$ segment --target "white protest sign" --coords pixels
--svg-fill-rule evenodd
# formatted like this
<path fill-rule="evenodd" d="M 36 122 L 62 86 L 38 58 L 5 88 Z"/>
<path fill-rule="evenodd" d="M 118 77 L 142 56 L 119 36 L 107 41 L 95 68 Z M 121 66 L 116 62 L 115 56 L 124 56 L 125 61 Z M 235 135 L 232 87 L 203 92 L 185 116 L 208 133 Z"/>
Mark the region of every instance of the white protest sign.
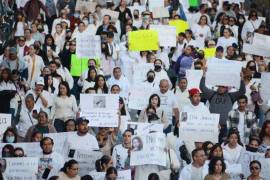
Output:
<path fill-rule="evenodd" d="M 270 178 L 270 158 L 262 158 L 261 160 L 260 158 L 261 166 L 262 166 L 261 170 L 261 174 L 263 178 L 269 180 Z"/>
<path fill-rule="evenodd" d="M 250 174 L 250 172 L 249 165 L 251 161 L 256 160 L 261 161 L 259 160 L 264 158 L 264 154 L 262 153 L 258 153 L 246 151 L 242 151 L 239 158 L 239 163 L 241 164 L 242 168 L 242 172 L 245 178 L 247 178 Z"/>
<path fill-rule="evenodd" d="M 89 151 L 76 149 L 74 155 L 74 157 L 70 159 L 75 159 L 79 164 L 80 170 L 79 168 L 79 173 L 81 176 L 87 174 L 91 171 L 95 170 L 95 164 L 96 160 L 100 159 L 102 156 L 102 152 L 98 151 Z"/>
<path fill-rule="evenodd" d="M 82 58 L 92 58 L 101 57 L 101 41 L 100 36 L 92 35 L 86 32 L 82 33 L 78 33 L 76 40 L 76 53 L 77 57 Z"/>
<path fill-rule="evenodd" d="M 154 8 L 157 7 L 164 7 L 164 0 L 148 0 L 148 3 L 149 11 L 153 12 Z"/>
<path fill-rule="evenodd" d="M 0 113 L 0 137 L 2 138 L 3 133 L 5 132 L 7 128 L 11 126 L 11 114 L 6 114 Z"/>
<path fill-rule="evenodd" d="M 150 29 L 158 32 L 158 35 L 160 46 L 169 47 L 175 47 L 176 45 L 176 27 L 167 25 L 150 25 Z"/>
<path fill-rule="evenodd" d="M 186 70 L 186 77 L 188 82 L 187 86 L 187 90 L 188 89 L 196 88 L 199 89 L 200 81 L 202 77 L 203 73 L 203 71 L 201 70 Z"/>
<path fill-rule="evenodd" d="M 207 87 L 208 86 L 213 86 L 211 87 L 220 86 L 225 86 L 234 87 L 238 89 L 239 89 L 240 85 L 240 73 L 242 69 L 242 65 L 241 62 L 228 60 L 215 59 L 213 58 L 214 59 L 209 59 L 207 62 L 206 82 Z"/>
<path fill-rule="evenodd" d="M 179 138 L 185 141 L 201 142 L 210 141 L 217 144 L 218 140 L 219 130 L 218 131 L 219 118 L 219 114 L 205 114 L 199 113 L 183 112 L 181 115 L 181 121 L 180 123 L 181 125 L 179 129 Z"/>
<path fill-rule="evenodd" d="M 168 8 L 162 7 L 154 7 L 153 10 L 153 18 L 161 18 L 170 17 Z"/>
<path fill-rule="evenodd" d="M 130 6 L 128 7 L 130 10 L 133 16 L 134 13 L 134 10 L 138 10 L 139 11 L 139 15 L 146 10 L 146 7 L 143 5 L 139 6 Z"/>
<path fill-rule="evenodd" d="M 265 103 L 266 102 L 269 100 L 270 100 L 270 74 L 269 72 L 267 73 L 262 73 L 261 76 L 261 88 L 260 90 L 261 96 Z"/>
<path fill-rule="evenodd" d="M 141 83 L 146 80 L 147 72 L 152 69 L 153 71 L 154 67 L 153 63 L 140 63 L 133 66 L 133 84 Z"/>
<path fill-rule="evenodd" d="M 134 87 L 130 88 L 130 92 L 128 104 L 128 108 L 132 109 L 141 110 L 142 110 L 147 107 L 149 101 L 149 97 L 153 94 L 153 90 L 149 88 L 143 86 L 137 85 L 139 86 L 132 86 Z"/>
<path fill-rule="evenodd" d="M 95 11 L 95 10 L 97 3 L 95 2 L 93 2 L 89 0 L 77 0 L 75 9 L 76 11 L 85 12 L 90 13 L 88 12 L 94 13 Z"/>
<path fill-rule="evenodd" d="M 132 137 L 132 148 L 130 160 L 130 164 L 131 166 L 142 165 L 151 164 L 155 165 L 166 166 L 166 155 L 165 148 L 166 144 L 165 135 L 160 133 L 149 133 L 151 134 L 146 134 L 135 136 Z"/>
<path fill-rule="evenodd" d="M 38 167 L 38 161 L 39 161 L 37 157 L 21 157 L 19 158 L 6 158 L 1 160 L 1 163 L 5 162 L 6 164 L 6 168 L 4 172 L 6 179 L 19 179 L 26 180 L 24 179 L 31 180 L 35 180 L 37 179 Z"/>
<path fill-rule="evenodd" d="M 266 44 L 270 44 L 270 37 L 269 35 L 265 35 L 257 33 L 254 33 L 254 37 L 253 37 L 251 42 L 249 43 L 244 43 L 243 46 L 243 52 L 254 55 L 264 56 L 266 57 L 270 57 L 270 48 L 269 46 L 265 46 Z"/>
<path fill-rule="evenodd" d="M 127 122 L 126 125 L 126 129 L 133 129 L 134 133 L 134 135 L 148 134 L 148 133 L 152 132 L 156 132 L 163 133 L 163 126 L 164 126 L 163 124 L 149 123 L 143 123 L 131 122 Z"/>
<path fill-rule="evenodd" d="M 113 21 L 116 21 L 117 20 L 119 16 L 119 12 L 110 10 L 108 9 L 102 9 L 101 12 L 101 16 L 104 17 L 105 15 L 109 15 Z"/>
<path fill-rule="evenodd" d="M 53 150 L 61 154 L 66 155 L 67 153 L 67 148 L 65 147 L 66 143 L 67 137 L 72 134 L 74 134 L 77 132 L 62 132 L 60 133 L 50 133 L 42 135 L 45 137 L 49 137 L 53 139 L 54 143 Z"/>
<path fill-rule="evenodd" d="M 117 180 L 131 180 L 131 170 L 120 170 L 122 171 L 118 171 L 118 173 Z M 88 174 L 95 180 L 104 180 L 105 178 L 106 173 L 104 172 L 99 172 L 93 171 Z"/>
<path fill-rule="evenodd" d="M 118 123 L 119 119 L 118 117 L 119 101 L 119 95 L 113 94 L 80 94 L 80 102 L 81 112 L 80 117 L 84 117 L 90 121 L 89 125 L 95 127 L 118 127 Z"/>
<path fill-rule="evenodd" d="M 40 152 L 42 152 L 42 149 L 40 147 L 40 143 L 38 142 L 34 142 L 30 143 L 0 143 L 0 149 L 2 152 L 2 149 L 5 145 L 9 144 L 11 145 L 15 148 L 19 147 L 23 149 L 25 154 L 25 156 L 30 157 L 35 157 L 39 156 Z"/>

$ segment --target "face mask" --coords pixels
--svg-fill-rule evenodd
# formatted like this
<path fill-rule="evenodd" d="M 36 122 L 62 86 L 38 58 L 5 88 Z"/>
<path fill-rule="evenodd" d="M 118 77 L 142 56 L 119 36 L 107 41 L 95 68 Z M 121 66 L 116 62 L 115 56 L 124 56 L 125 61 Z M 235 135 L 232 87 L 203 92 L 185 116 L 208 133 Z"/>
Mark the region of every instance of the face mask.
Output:
<path fill-rule="evenodd" d="M 251 146 L 246 146 L 246 150 L 252 152 L 257 152 L 258 148 L 250 147 Z"/>
<path fill-rule="evenodd" d="M 134 13 L 134 18 L 137 19 L 139 18 L 139 15 L 135 14 Z"/>
<path fill-rule="evenodd" d="M 194 67 L 195 70 L 201 70 L 201 67 Z"/>
<path fill-rule="evenodd" d="M 239 22 L 242 23 L 244 22 L 244 19 L 239 19 Z"/>
<path fill-rule="evenodd" d="M 89 21 L 87 20 L 83 20 L 83 23 L 86 25 L 88 25 Z"/>
<path fill-rule="evenodd" d="M 38 30 L 41 34 L 44 30 L 42 29 L 38 29 Z"/>
<path fill-rule="evenodd" d="M 6 139 L 7 143 L 13 143 L 15 141 L 15 137 L 13 136 L 7 136 Z"/>
<path fill-rule="evenodd" d="M 152 76 L 148 76 L 147 79 L 147 81 L 151 83 L 152 82 L 154 81 L 154 77 Z"/>
<path fill-rule="evenodd" d="M 202 54 L 198 54 L 198 58 L 201 59 L 205 58 L 204 57 L 204 55 Z"/>
<path fill-rule="evenodd" d="M 155 71 L 160 71 L 161 70 L 161 66 L 159 65 L 155 65 L 154 68 Z"/>
<path fill-rule="evenodd" d="M 78 13 L 74 13 L 74 17 L 77 18 L 79 18 L 80 14 Z"/>
<path fill-rule="evenodd" d="M 95 68 L 93 65 L 89 65 L 88 68 L 91 69 L 95 69 Z"/>
<path fill-rule="evenodd" d="M 4 152 L 2 155 L 2 157 L 11 157 L 11 153 L 7 152 Z"/>

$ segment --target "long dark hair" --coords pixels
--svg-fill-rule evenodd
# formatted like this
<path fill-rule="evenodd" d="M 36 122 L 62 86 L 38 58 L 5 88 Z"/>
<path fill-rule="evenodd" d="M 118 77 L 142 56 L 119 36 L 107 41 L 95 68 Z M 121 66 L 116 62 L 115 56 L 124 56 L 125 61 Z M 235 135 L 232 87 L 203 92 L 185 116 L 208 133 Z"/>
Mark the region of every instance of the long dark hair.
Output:
<path fill-rule="evenodd" d="M 270 123 L 270 120 L 265 120 L 263 124 L 260 132 L 259 137 L 262 143 L 263 141 L 263 140 L 265 136 L 266 132 L 265 134 L 265 131 L 267 127 Z"/>
<path fill-rule="evenodd" d="M 48 80 L 50 76 L 53 78 L 52 75 L 45 75 L 44 78 L 44 88 L 43 89 L 48 91 L 49 90 L 49 86 L 51 89 L 53 94 L 55 90 L 55 87 L 54 87 L 52 82 L 51 86 L 48 85 Z"/>
<path fill-rule="evenodd" d="M 217 150 L 215 149 L 220 148 L 222 152 L 222 149 L 221 145 L 217 143 L 218 144 L 214 144 L 210 151 L 208 158 L 209 160 L 215 157 L 213 154 L 214 150 Z M 223 158 L 223 153 L 222 153 L 222 157 L 220 158 Z"/>
<path fill-rule="evenodd" d="M 78 164 L 78 162 L 76 160 L 72 159 L 66 162 L 65 163 L 63 167 L 62 167 L 60 171 L 65 172 L 63 173 L 67 173 L 67 168 L 71 168 L 73 166 L 71 165 Z"/>
<path fill-rule="evenodd" d="M 17 141 L 17 134 L 15 129 L 11 127 L 10 127 L 8 128 L 7 128 L 3 135 L 3 143 L 8 143 L 6 137 L 7 139 L 7 134 L 8 132 L 12 132 L 14 134 L 15 140 L 14 138 L 14 143 L 18 142 Z"/>
<path fill-rule="evenodd" d="M 158 102 L 157 107 L 160 107 L 160 102 L 161 102 L 160 98 L 158 94 L 152 94 L 149 99 L 148 105 L 151 105 L 151 99 L 155 97 L 159 98 L 158 99 Z"/>
<path fill-rule="evenodd" d="M 96 92 L 98 92 L 98 88 L 99 88 L 98 84 L 99 78 L 103 78 L 104 82 L 103 91 L 103 93 L 107 94 L 108 92 L 108 87 L 106 83 L 105 77 L 102 75 L 97 75 L 95 81 L 95 83 L 94 88 Z"/>
<path fill-rule="evenodd" d="M 215 157 L 211 159 L 209 163 L 209 174 L 211 175 L 215 174 L 215 166 L 218 161 L 221 161 L 222 167 L 222 173 L 224 173 L 226 168 L 226 165 L 223 159 L 219 157 Z"/>
<path fill-rule="evenodd" d="M 67 95 L 69 98 L 71 94 L 70 90 L 69 85 L 66 81 L 62 81 L 61 83 L 60 81 L 59 88 L 58 96 L 62 95 L 60 93 L 60 85 L 62 85 L 66 87 L 67 91 Z"/>
<path fill-rule="evenodd" d="M 96 171 L 99 172 L 103 172 L 104 171 L 103 168 L 104 163 L 105 165 L 109 163 L 111 159 L 111 157 L 106 155 L 103 155 L 100 159 L 96 160 L 95 165 Z"/>
<path fill-rule="evenodd" d="M 238 130 L 234 128 L 233 128 L 231 129 L 230 129 L 228 134 L 227 137 L 227 143 L 226 141 L 225 145 L 229 143 L 229 140 L 230 136 L 234 134 L 237 135 L 238 141 L 237 143 L 242 146 L 243 146 L 242 141 L 241 143 L 240 135 Z"/>
<path fill-rule="evenodd" d="M 117 169 L 114 167 L 109 167 L 106 172 L 106 176 L 105 174 L 106 180 L 110 174 L 115 174 L 117 177 L 118 174 Z"/>
<path fill-rule="evenodd" d="M 88 70 L 88 74 L 86 79 L 88 82 L 92 82 L 90 81 L 94 82 L 97 75 L 97 72 L 95 68 L 89 68 Z M 95 71 L 96 75 L 95 75 L 94 79 L 91 79 L 90 75 L 91 71 Z"/>
<path fill-rule="evenodd" d="M 12 77 L 11 70 L 8 68 L 4 68 L 1 73 L 0 79 L 0 83 L 4 81 L 3 77 L 2 73 L 3 75 L 3 72 L 6 72 L 8 74 L 7 81 L 8 83 L 8 81 L 12 81 Z"/>

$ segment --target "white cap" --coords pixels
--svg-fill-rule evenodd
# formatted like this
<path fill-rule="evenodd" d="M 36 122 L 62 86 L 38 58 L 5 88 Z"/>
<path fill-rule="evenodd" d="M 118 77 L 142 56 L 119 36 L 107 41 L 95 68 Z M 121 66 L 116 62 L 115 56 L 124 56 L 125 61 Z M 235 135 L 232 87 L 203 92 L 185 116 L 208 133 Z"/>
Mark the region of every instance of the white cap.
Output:
<path fill-rule="evenodd" d="M 44 86 L 45 85 L 44 82 L 44 78 L 43 77 L 39 77 L 36 82 L 36 85 L 40 85 Z"/>

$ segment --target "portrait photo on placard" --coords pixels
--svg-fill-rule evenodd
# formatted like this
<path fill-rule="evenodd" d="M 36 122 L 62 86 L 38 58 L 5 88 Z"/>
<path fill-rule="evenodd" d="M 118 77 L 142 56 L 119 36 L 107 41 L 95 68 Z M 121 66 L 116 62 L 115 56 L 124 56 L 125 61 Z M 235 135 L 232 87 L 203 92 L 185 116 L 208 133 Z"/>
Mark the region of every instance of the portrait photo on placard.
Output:
<path fill-rule="evenodd" d="M 94 97 L 93 98 L 93 107 L 96 108 L 106 108 L 106 100 L 105 96 L 96 96 Z"/>

